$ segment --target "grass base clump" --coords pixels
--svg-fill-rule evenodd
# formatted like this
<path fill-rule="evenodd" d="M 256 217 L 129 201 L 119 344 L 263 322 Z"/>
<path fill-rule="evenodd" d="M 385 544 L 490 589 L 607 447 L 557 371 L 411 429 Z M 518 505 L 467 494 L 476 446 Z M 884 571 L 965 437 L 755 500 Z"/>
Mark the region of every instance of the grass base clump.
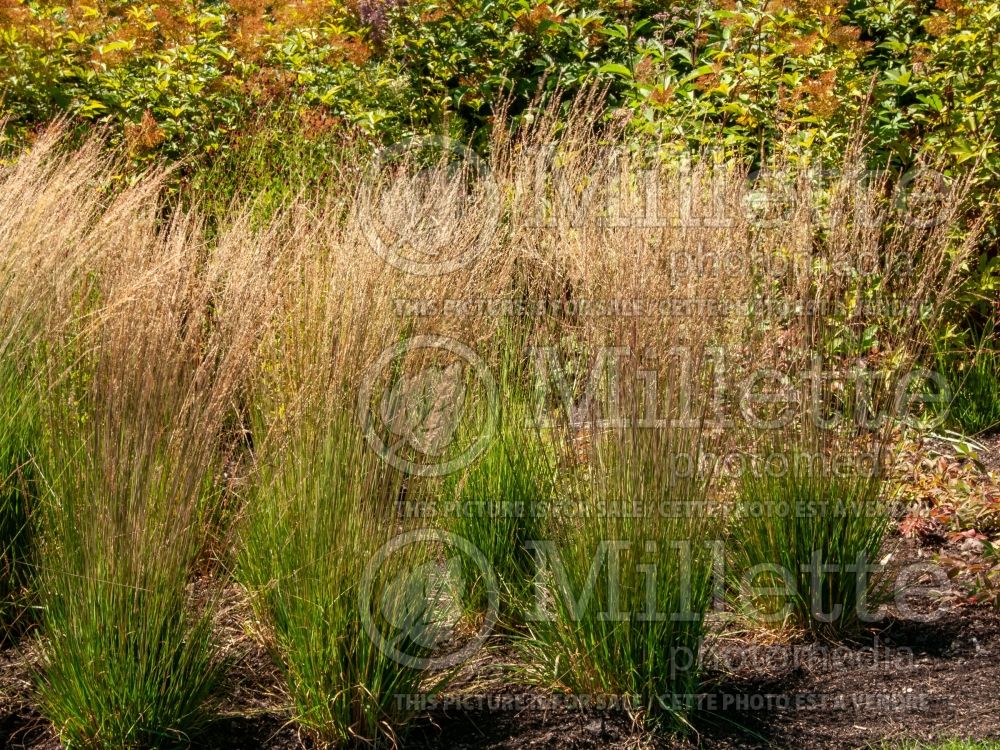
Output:
<path fill-rule="evenodd" d="M 379 459 L 347 417 L 330 423 L 299 426 L 281 448 L 263 461 L 258 478 L 259 489 L 248 509 L 238 576 L 251 593 L 256 612 L 271 637 L 276 659 L 284 673 L 296 721 L 325 745 L 336 746 L 356 742 L 393 741 L 410 713 L 399 697 L 417 695 L 424 680 L 420 661 L 433 645 L 434 635 L 430 609 L 434 596 L 421 587 L 435 562 L 420 556 L 420 545 L 385 546 L 398 537 L 394 515 L 401 477 Z M 368 598 L 362 596 L 367 579 Z"/>
<path fill-rule="evenodd" d="M 532 543 L 545 537 L 554 485 L 552 462 L 541 434 L 533 425 L 529 408 L 513 402 L 500 405 L 496 433 L 485 449 L 464 472 L 449 476 L 445 484 L 444 497 L 447 530 L 467 541 L 483 554 L 491 569 L 499 590 L 492 593 L 480 567 L 467 556 L 463 556 L 461 605 L 470 616 L 487 611 L 491 594 L 497 596 L 499 611 L 495 614 L 501 627 L 516 629 L 524 624 L 534 601 L 535 559 Z"/>
<path fill-rule="evenodd" d="M 32 564 L 32 551 L 29 522 L 34 470 L 32 451 L 36 448 L 37 432 L 37 416 L 29 376 L 8 357 L 0 363 L 0 647 L 21 632 L 26 622 L 25 607 Z"/>
<path fill-rule="evenodd" d="M 211 632 L 211 610 L 195 608 L 190 592 L 193 568 L 200 546 L 198 506 L 206 486 L 194 445 L 148 413 L 126 417 L 118 408 L 114 412 L 88 411 L 61 416 L 48 426 L 41 457 L 43 483 L 39 587 L 42 602 L 43 660 L 37 680 L 39 707 L 68 747 L 141 748 L 184 745 L 209 717 L 209 700 L 220 676 L 220 663 Z"/>
<path fill-rule="evenodd" d="M 992 328 L 971 351 L 955 352 L 938 352 L 936 356 L 936 368 L 951 390 L 951 400 L 943 406 L 945 423 L 968 435 L 975 436 L 1000 428 L 1000 343 Z"/>
<path fill-rule="evenodd" d="M 566 518 L 552 542 L 540 550 L 539 599 L 528 647 L 544 681 L 587 701 L 612 702 L 648 725 L 670 731 L 683 730 L 690 697 L 697 692 L 705 614 L 712 599 L 712 521 L 697 509 L 706 487 L 698 473 L 684 476 L 675 471 L 677 455 L 696 460 L 697 446 L 682 430 L 634 430 L 619 431 L 599 439 L 591 465 L 593 494 L 581 505 L 580 517 Z"/>
<path fill-rule="evenodd" d="M 222 304 L 206 305 L 206 288 L 222 286 L 218 279 L 192 272 L 184 263 L 187 226 L 180 224 L 158 237 L 151 226 L 135 223 L 119 229 L 109 219 L 106 225 L 110 237 L 124 236 L 122 246 L 134 253 L 135 273 L 122 278 L 109 270 L 97 276 L 88 305 L 105 305 L 88 316 L 89 308 L 45 351 L 45 386 L 38 458 L 38 598 L 40 605 L 42 659 L 37 677 L 37 705 L 68 747 L 155 748 L 187 744 L 209 720 L 223 663 L 211 630 L 215 600 L 223 583 L 205 558 L 207 508 L 217 501 L 222 427 L 247 352 L 226 344 L 228 333 L 209 318 Z"/>
<path fill-rule="evenodd" d="M 818 468 L 807 454 L 779 448 L 780 461 L 769 461 L 767 466 L 747 467 L 739 481 L 739 498 L 732 530 L 732 557 L 739 595 L 737 606 L 755 620 L 771 626 L 789 625 L 813 632 L 834 635 L 850 631 L 861 621 L 875 616 L 873 610 L 880 597 L 878 562 L 890 521 L 887 509 L 881 501 L 881 482 L 877 472 L 839 471 Z"/>

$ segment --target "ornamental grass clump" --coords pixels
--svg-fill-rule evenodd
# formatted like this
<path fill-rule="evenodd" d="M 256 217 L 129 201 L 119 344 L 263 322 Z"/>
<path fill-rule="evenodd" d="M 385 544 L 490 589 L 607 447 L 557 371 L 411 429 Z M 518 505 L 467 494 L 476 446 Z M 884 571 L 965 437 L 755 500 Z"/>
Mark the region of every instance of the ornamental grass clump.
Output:
<path fill-rule="evenodd" d="M 670 389 L 663 420 L 644 421 L 626 398 L 621 413 L 630 416 L 601 423 L 594 419 L 581 436 L 588 442 L 586 462 L 575 485 L 575 512 L 559 513 L 551 536 L 535 545 L 538 561 L 536 599 L 527 646 L 535 667 L 536 678 L 582 699 L 609 702 L 646 724 L 673 732 L 686 729 L 690 696 L 698 692 L 705 616 L 713 600 L 714 541 L 721 526 L 706 504 L 713 467 L 707 451 L 714 438 L 705 431 L 703 420 L 680 417 L 680 389 Z"/>
<path fill-rule="evenodd" d="M 160 211 L 162 182 L 156 174 L 114 193 L 98 178 L 112 170 L 107 161 L 84 152 L 93 173 L 80 175 L 71 160 L 21 165 L 30 200 L 5 228 L 12 251 L 37 250 L 38 263 L 23 263 L 20 279 L 25 299 L 43 299 L 37 358 L 42 391 L 35 456 L 37 496 L 31 518 L 36 544 L 40 661 L 36 675 L 37 705 L 63 742 L 72 747 L 139 748 L 187 743 L 212 716 L 213 695 L 222 665 L 210 626 L 219 584 L 224 583 L 205 554 L 206 523 L 220 492 L 220 456 L 234 395 L 254 354 L 260 291 L 268 269 L 253 243 L 235 244 L 223 238 L 206 254 L 199 217 L 181 211 L 164 221 Z M 50 208 L 56 198 L 64 200 L 55 225 L 62 230 L 47 247 L 37 247 L 35 232 L 51 231 L 35 211 Z"/>
<path fill-rule="evenodd" d="M 42 660 L 36 682 L 40 708 L 67 746 L 116 748 L 157 747 L 186 742 L 210 717 L 209 699 L 218 681 L 221 664 L 211 630 L 212 587 L 200 592 L 201 602 L 192 597 L 196 561 L 203 545 L 202 509 L 211 502 L 215 465 L 213 424 L 205 424 L 199 379 L 189 368 L 196 353 L 148 330 L 143 334 L 123 321 L 102 323 L 101 346 L 59 375 L 52 386 L 51 407 L 46 410 L 38 462 L 40 475 L 38 592 L 41 605 Z"/>
<path fill-rule="evenodd" d="M 483 451 L 469 466 L 447 478 L 443 494 L 445 528 L 470 543 L 486 557 L 500 590 L 491 593 L 487 578 L 474 561 L 464 556 L 462 606 L 471 617 L 481 616 L 488 611 L 491 594 L 498 599 L 499 611 L 493 614 L 504 628 L 517 629 L 523 626 L 533 603 L 536 561 L 532 543 L 545 538 L 555 486 L 552 450 L 543 434 L 534 423 L 532 409 L 516 394 L 506 390 L 498 407 L 496 432 Z"/>
<path fill-rule="evenodd" d="M 284 678 L 294 720 L 326 747 L 356 742 L 395 742 L 410 713 L 405 697 L 421 693 L 425 678 L 423 669 L 439 635 L 435 617 L 446 587 L 446 575 L 437 575 L 437 561 L 427 557 L 424 545 L 406 543 L 396 525 L 395 506 L 401 478 L 374 453 L 347 414 L 322 422 L 305 421 L 286 434 L 276 451 L 263 456 L 256 481 L 258 488 L 247 509 L 237 574 L 250 593 L 254 608 Z"/>
<path fill-rule="evenodd" d="M 29 525 L 31 506 L 35 489 L 33 456 L 38 434 L 36 387 L 32 381 L 30 369 L 16 362 L 12 353 L 0 362 L 0 645 L 5 645 L 22 631 L 27 622 L 25 609 L 32 566 L 31 530 Z"/>
<path fill-rule="evenodd" d="M 570 520 L 551 542 L 539 545 L 540 565 L 539 600 L 529 646 L 544 679 L 584 699 L 610 700 L 646 723 L 673 731 L 685 728 L 686 697 L 697 692 L 704 618 L 713 598 L 711 524 L 691 509 L 704 490 L 700 478 L 682 479 L 669 469 L 674 449 L 690 450 L 675 443 L 682 436 L 625 432 L 603 439 L 599 471 L 607 473 L 596 481 L 601 498 L 610 502 L 606 513 L 599 504 L 585 517 Z M 612 509 L 621 502 L 647 509 L 633 515 Z"/>
<path fill-rule="evenodd" d="M 877 462 L 869 470 L 843 462 L 835 469 L 818 461 L 814 452 L 780 447 L 782 461 L 746 468 L 739 480 L 739 494 L 732 523 L 731 562 L 737 593 L 736 610 L 769 627 L 787 626 L 820 634 L 841 635 L 876 619 L 885 590 L 880 561 L 891 519 L 882 495 L 883 488 Z"/>

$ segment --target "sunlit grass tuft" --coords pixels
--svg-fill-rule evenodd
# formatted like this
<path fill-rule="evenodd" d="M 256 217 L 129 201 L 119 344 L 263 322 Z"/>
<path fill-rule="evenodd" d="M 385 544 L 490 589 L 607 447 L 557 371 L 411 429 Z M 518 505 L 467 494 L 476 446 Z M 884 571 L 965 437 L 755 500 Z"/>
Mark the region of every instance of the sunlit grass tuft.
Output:
<path fill-rule="evenodd" d="M 594 453 L 591 484 L 579 507 L 580 515 L 565 518 L 551 544 L 540 550 L 538 603 L 527 646 L 541 680 L 586 700 L 610 701 L 649 725 L 672 731 L 685 729 L 688 706 L 685 696 L 696 694 L 700 678 L 700 648 L 705 626 L 704 617 L 712 599 L 713 544 L 715 522 L 702 512 L 707 477 L 699 472 L 684 476 L 676 471 L 678 455 L 698 462 L 697 437 L 687 430 L 649 430 L 629 428 L 598 437 Z"/>
<path fill-rule="evenodd" d="M 878 565 L 891 520 L 881 494 L 883 489 L 877 462 L 867 469 L 856 462 L 838 460 L 836 468 L 819 465 L 817 454 L 789 445 L 777 445 L 763 464 L 746 466 L 739 482 L 739 496 L 731 526 L 731 571 L 736 583 L 736 608 L 767 627 L 789 626 L 818 633 L 846 634 L 868 618 L 874 618 L 883 593 Z"/>
<path fill-rule="evenodd" d="M 404 546 L 380 560 L 379 555 L 398 534 L 394 513 L 401 477 L 373 453 L 349 416 L 324 423 L 308 422 L 294 429 L 278 450 L 263 457 L 257 479 L 258 489 L 248 505 L 238 569 L 239 578 L 247 588 L 285 678 L 295 721 L 326 745 L 337 746 L 354 742 L 394 742 L 411 711 L 398 700 L 419 693 L 424 677 L 419 661 L 428 653 L 435 636 L 432 610 L 439 596 L 425 588 L 419 574 L 435 564 L 421 555 L 421 548 Z M 366 574 L 370 597 L 362 600 Z"/>
<path fill-rule="evenodd" d="M 32 567 L 32 551 L 30 521 L 31 505 L 35 491 L 33 453 L 37 445 L 38 425 L 36 384 L 32 382 L 30 369 L 15 360 L 13 352 L 8 352 L 0 363 L 0 647 L 18 634 L 26 623 L 27 590 Z"/>
<path fill-rule="evenodd" d="M 186 742 L 210 717 L 209 699 L 218 682 L 221 665 L 211 630 L 211 589 L 203 594 L 209 599 L 198 604 L 191 596 L 193 568 L 202 540 L 198 509 L 208 498 L 211 466 L 194 458 L 205 449 L 191 443 L 200 436 L 185 434 L 188 424 L 174 430 L 167 412 L 135 412 L 116 399 L 107 412 L 99 408 L 74 409 L 66 392 L 60 391 L 59 413 L 47 419 L 39 463 L 42 480 L 38 590 L 41 603 L 42 657 L 37 687 L 40 708 L 67 746 L 114 748 L 160 747 Z"/>

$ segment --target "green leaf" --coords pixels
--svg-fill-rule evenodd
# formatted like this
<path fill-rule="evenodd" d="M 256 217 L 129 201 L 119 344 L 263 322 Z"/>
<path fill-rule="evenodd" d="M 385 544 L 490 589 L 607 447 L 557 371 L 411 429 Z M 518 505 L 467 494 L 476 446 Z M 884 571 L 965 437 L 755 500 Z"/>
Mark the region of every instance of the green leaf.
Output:
<path fill-rule="evenodd" d="M 630 79 L 633 77 L 632 71 L 624 65 L 616 63 L 606 63 L 598 69 L 598 73 L 609 73 Z"/>

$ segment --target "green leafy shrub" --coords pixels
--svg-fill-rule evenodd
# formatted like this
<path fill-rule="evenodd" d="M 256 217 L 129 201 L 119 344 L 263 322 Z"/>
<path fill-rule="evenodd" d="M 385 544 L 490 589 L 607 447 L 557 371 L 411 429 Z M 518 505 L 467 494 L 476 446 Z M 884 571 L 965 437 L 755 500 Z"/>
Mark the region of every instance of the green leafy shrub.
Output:
<path fill-rule="evenodd" d="M 139 164 L 149 163 L 156 154 L 187 158 L 190 171 L 231 151 L 264 110 L 274 109 L 301 121 L 310 139 L 331 129 L 396 142 L 416 133 L 443 132 L 485 150 L 496 117 L 531 117 L 529 105 L 540 96 L 571 98 L 583 87 L 606 89 L 607 117 L 630 120 L 635 131 L 661 137 L 672 147 L 703 149 L 724 145 L 764 163 L 777 151 L 835 163 L 855 132 L 865 133 L 872 162 L 902 174 L 929 154 L 949 156 L 949 172 L 974 171 L 976 211 L 994 207 L 998 173 L 996 144 L 998 3 L 944 0 L 929 8 L 901 0 L 856 3 L 791 0 L 763 4 L 724 0 L 698 5 L 607 2 L 603 0 L 551 3 L 516 0 L 441 4 L 434 0 L 377 0 L 360 4 L 314 0 L 279 6 L 257 0 L 170 1 L 116 6 L 29 2 L 0 9 L 0 90 L 10 135 L 24 141 L 38 124 L 68 112 L 82 123 L 108 124 L 113 143 L 124 143 Z"/>
<path fill-rule="evenodd" d="M 268 220 L 302 194 L 324 192 L 335 185 L 346 192 L 361 173 L 360 165 L 372 157 L 373 146 L 356 131 L 331 124 L 311 125 L 305 115 L 297 116 L 276 106 L 263 113 L 240 132 L 227 139 L 217 158 L 186 177 L 182 184 L 182 199 L 195 204 L 208 216 L 219 221 L 230 214 L 235 204 L 248 203 L 253 204 L 255 220 Z"/>

